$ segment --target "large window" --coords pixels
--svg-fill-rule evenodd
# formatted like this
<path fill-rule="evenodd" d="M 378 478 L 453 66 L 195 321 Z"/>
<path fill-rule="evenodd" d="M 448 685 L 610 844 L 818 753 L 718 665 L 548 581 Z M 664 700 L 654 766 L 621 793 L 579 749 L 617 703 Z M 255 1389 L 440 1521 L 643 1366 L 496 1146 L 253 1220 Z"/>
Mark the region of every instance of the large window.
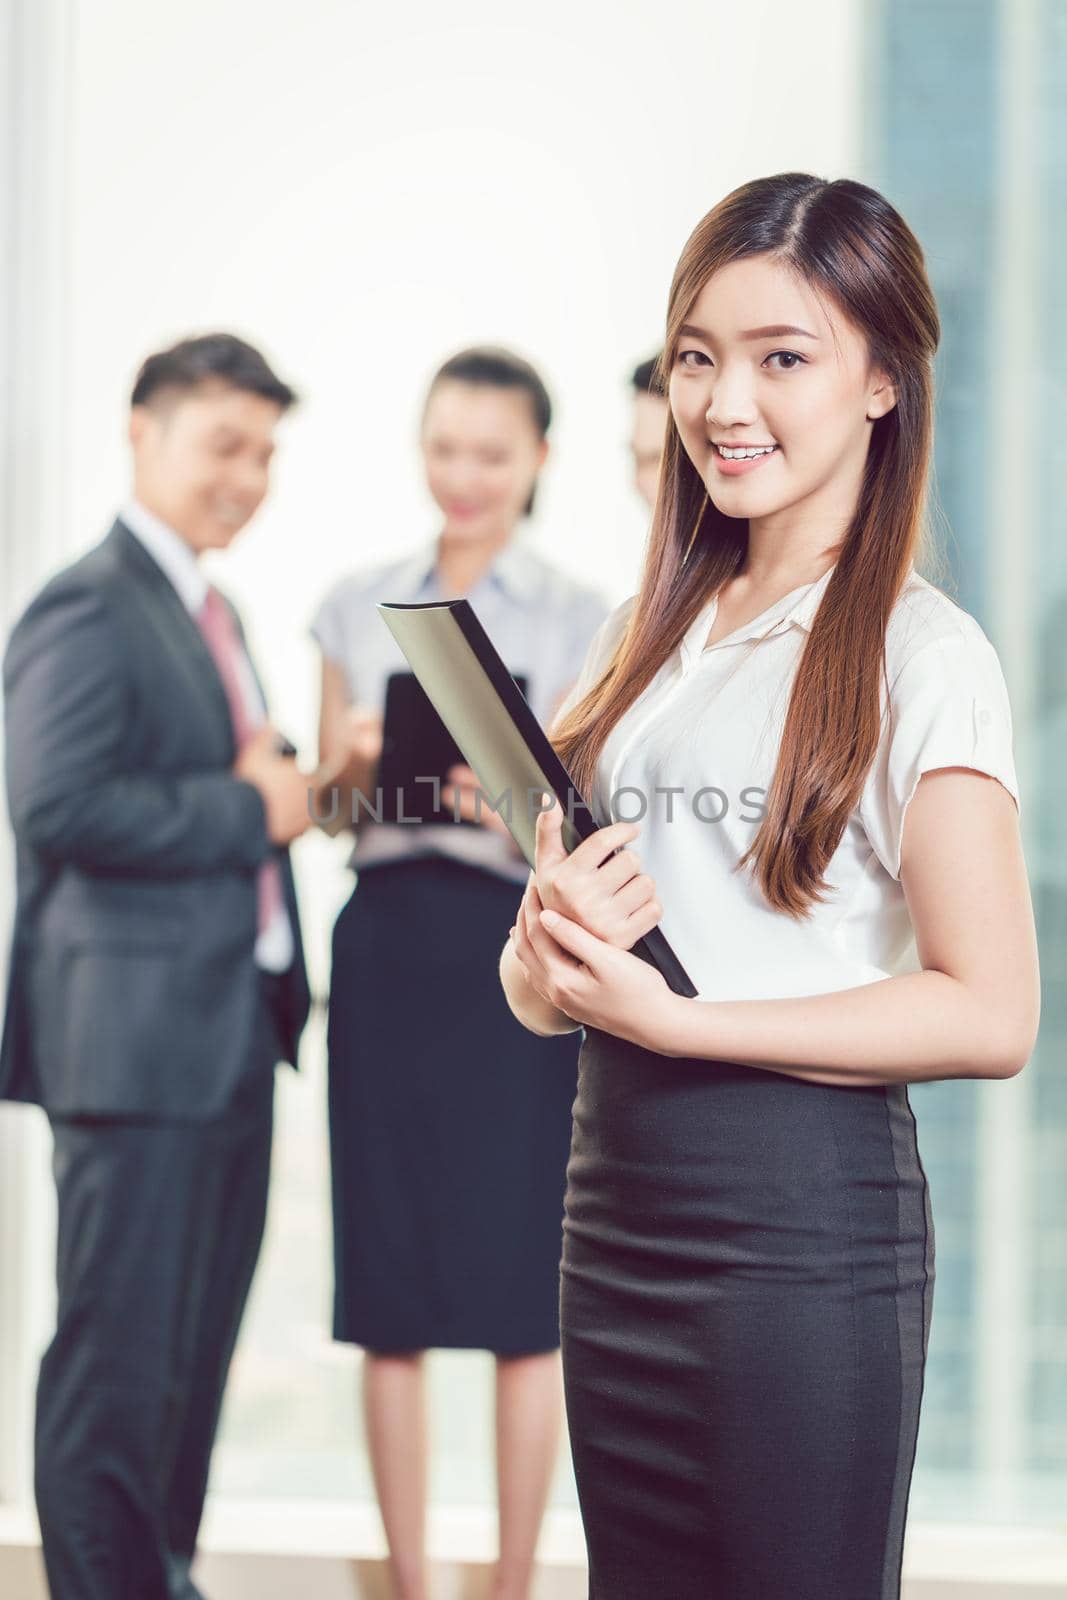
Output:
<path fill-rule="evenodd" d="M 944 323 L 938 372 L 937 489 L 960 603 L 977 617 L 999 651 L 1012 695 L 1024 831 L 1042 953 L 1043 1017 L 1039 1043 L 1026 1073 L 1008 1084 L 961 1082 L 916 1086 L 911 1093 L 933 1197 L 937 1252 L 933 1324 L 913 1501 L 914 1513 L 1007 1519 L 1061 1513 L 1067 1498 L 1067 1084 L 1063 1067 L 1067 1013 L 1067 839 L 1062 802 L 1067 785 L 1067 561 L 1062 493 L 1054 465 L 1066 412 L 1062 371 L 1067 345 L 1062 273 L 1067 175 L 1067 7 L 1059 0 L 1012 6 L 988 0 L 896 0 L 879 8 L 868 49 L 879 70 L 870 133 L 870 175 L 910 220 L 922 240 Z"/>
<path fill-rule="evenodd" d="M 1032 95 L 1029 140 L 1033 174 L 1028 196 L 1036 226 L 1032 242 L 1032 281 L 1026 299 L 1030 356 L 1025 393 L 1018 396 L 1036 456 L 1027 476 L 1034 495 L 1028 510 L 1032 547 L 1030 592 L 1034 607 L 1026 633 L 1033 650 L 1030 775 L 1034 793 L 1028 837 L 1045 982 L 1042 1034 L 1032 1089 L 1028 1194 L 1032 1235 L 1026 1309 L 1030 1332 L 1026 1384 L 1027 1451 L 1030 1470 L 1059 1487 L 1059 1507 L 1067 1503 L 1067 1034 L 1067 516 L 1064 509 L 1061 461 L 1067 406 L 1063 367 L 1067 351 L 1067 298 L 1062 287 L 1067 235 L 1067 7 L 1062 0 L 1043 0 L 1029 45 L 1028 72 L 1019 92 Z"/>

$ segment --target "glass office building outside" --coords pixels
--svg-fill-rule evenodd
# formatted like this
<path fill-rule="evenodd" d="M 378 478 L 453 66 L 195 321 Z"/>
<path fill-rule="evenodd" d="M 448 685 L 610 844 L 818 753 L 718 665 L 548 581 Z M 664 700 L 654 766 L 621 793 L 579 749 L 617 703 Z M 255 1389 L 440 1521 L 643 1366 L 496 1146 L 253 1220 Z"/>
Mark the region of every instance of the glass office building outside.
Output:
<path fill-rule="evenodd" d="M 922 239 L 944 326 L 938 369 L 937 494 L 944 516 L 938 531 L 956 579 L 956 597 L 980 622 L 1000 653 L 1012 698 L 1024 834 L 1042 956 L 1043 1012 L 1038 1046 L 1024 1075 L 1009 1083 L 956 1082 L 915 1086 L 910 1090 L 934 1201 L 938 1278 L 912 1511 L 1012 1518 L 1061 1512 L 1067 1501 L 1067 1015 L 1067 824 L 1067 534 L 1058 466 L 1066 408 L 1067 321 L 1062 276 L 1067 227 L 1067 8 L 1057 0 L 1010 6 L 987 0 L 895 0 L 872 11 L 868 58 L 873 65 L 868 176 L 902 211 Z"/>

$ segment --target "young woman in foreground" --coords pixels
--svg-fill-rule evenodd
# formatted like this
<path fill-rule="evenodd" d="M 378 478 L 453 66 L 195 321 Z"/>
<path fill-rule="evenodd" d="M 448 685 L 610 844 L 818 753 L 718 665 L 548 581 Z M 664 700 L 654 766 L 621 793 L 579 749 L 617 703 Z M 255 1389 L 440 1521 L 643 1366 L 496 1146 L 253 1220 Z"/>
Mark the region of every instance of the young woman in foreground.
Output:
<path fill-rule="evenodd" d="M 1040 1002 L 1035 932 L 1019 835 L 1009 704 L 997 655 L 976 621 L 917 573 L 932 441 L 932 362 L 940 327 L 919 244 L 882 196 L 860 184 L 786 173 L 738 188 L 699 223 L 672 282 L 664 360 L 673 418 L 641 590 L 601 627 L 553 739 L 599 819 L 623 815 L 565 857 L 556 808 L 539 819 L 538 855 L 500 968 L 516 1016 L 538 1034 L 585 1029 L 567 1191 L 561 1310 L 566 1399 L 595 1600 L 887 1600 L 897 1594 L 930 1317 L 934 1249 L 927 1192 L 906 1085 L 916 1080 L 1016 1075 L 1034 1046 Z M 629 947 L 659 923 L 700 991 L 681 999 Z"/>

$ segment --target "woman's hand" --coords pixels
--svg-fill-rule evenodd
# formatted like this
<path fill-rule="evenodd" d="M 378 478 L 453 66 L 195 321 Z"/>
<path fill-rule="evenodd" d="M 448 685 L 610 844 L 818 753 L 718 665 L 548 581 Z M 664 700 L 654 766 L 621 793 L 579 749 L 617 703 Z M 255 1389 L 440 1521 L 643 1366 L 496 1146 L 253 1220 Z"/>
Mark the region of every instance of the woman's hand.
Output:
<path fill-rule="evenodd" d="M 490 807 L 489 798 L 482 789 L 475 773 L 468 765 L 456 764 L 446 771 L 446 780 L 441 789 L 441 803 L 444 808 L 465 821 L 478 822 L 503 835 L 514 845 L 506 820 Z"/>
<path fill-rule="evenodd" d="M 677 1000 L 658 970 L 639 958 L 600 939 L 579 924 L 543 908 L 535 881 L 531 876 L 510 935 L 513 951 L 531 987 L 548 1003 L 575 1021 L 664 1054 L 662 1041 L 669 1036 L 672 1013 Z"/>
<path fill-rule="evenodd" d="M 635 823 L 619 822 L 597 831 L 568 854 L 562 839 L 563 809 L 555 799 L 551 809 L 539 813 L 536 824 L 535 873 L 541 907 L 558 913 L 619 950 L 628 951 L 660 921 L 662 914 L 653 879 L 642 871 L 639 856 L 627 846 L 640 832 Z"/>
<path fill-rule="evenodd" d="M 341 736 L 348 754 L 365 764 L 368 772 L 374 773 L 380 760 L 383 743 L 383 719 L 380 714 L 358 706 L 351 706 L 346 709 L 341 725 Z"/>

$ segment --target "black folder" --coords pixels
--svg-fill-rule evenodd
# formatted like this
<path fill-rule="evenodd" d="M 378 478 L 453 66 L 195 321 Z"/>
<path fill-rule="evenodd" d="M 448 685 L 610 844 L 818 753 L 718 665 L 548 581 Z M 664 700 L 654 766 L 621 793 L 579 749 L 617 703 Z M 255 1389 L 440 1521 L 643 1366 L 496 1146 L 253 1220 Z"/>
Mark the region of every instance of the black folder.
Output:
<path fill-rule="evenodd" d="M 553 794 L 563 810 L 563 840 L 568 852 L 604 825 L 593 816 L 468 601 L 462 599 L 443 602 L 401 603 L 380 602 L 377 607 L 425 692 L 487 796 L 487 803 L 499 809 L 527 863 L 533 868 L 535 856 L 535 828 L 539 794 Z M 698 992 L 659 926 L 634 945 L 632 952 L 657 968 L 673 992 L 693 998 Z"/>

